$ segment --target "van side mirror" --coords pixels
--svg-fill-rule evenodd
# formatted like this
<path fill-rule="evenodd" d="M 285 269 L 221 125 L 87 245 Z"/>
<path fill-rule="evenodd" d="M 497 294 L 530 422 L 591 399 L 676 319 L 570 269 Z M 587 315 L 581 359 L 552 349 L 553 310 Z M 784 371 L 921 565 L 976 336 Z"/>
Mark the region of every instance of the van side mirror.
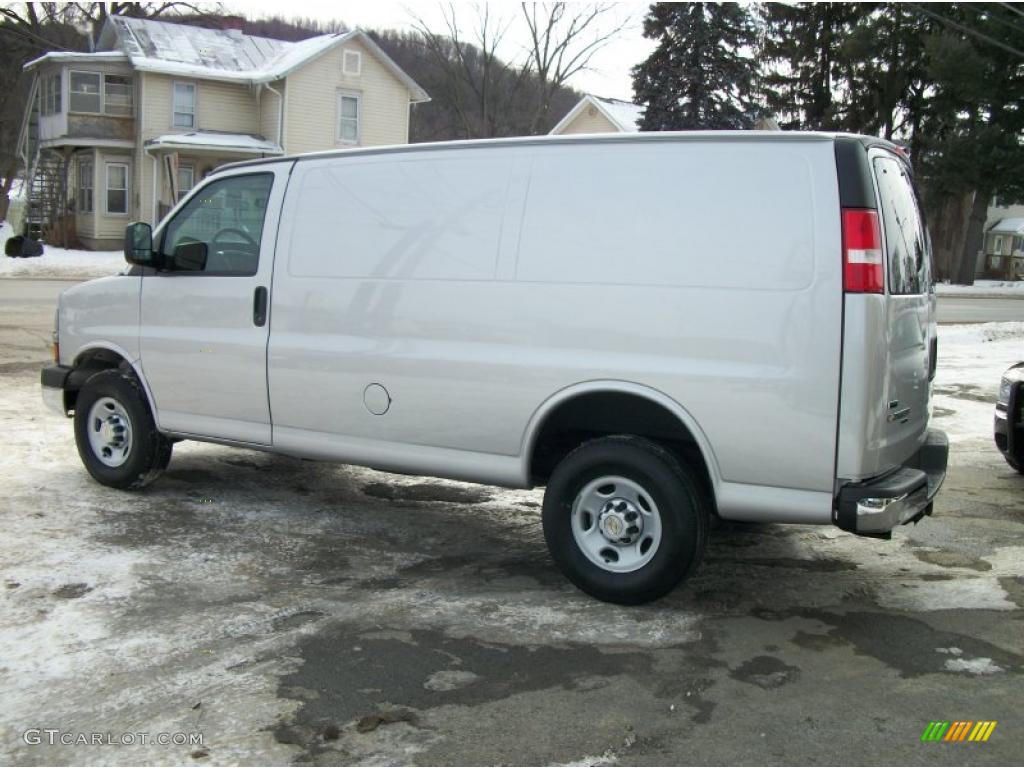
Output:
<path fill-rule="evenodd" d="M 206 265 L 208 252 L 207 244 L 203 242 L 191 242 L 177 245 L 167 267 L 174 271 L 203 271 Z"/>
<path fill-rule="evenodd" d="M 125 259 L 128 263 L 141 266 L 156 266 L 152 238 L 152 228 L 147 222 L 133 222 L 126 227 L 124 242 L 124 249 Z"/>

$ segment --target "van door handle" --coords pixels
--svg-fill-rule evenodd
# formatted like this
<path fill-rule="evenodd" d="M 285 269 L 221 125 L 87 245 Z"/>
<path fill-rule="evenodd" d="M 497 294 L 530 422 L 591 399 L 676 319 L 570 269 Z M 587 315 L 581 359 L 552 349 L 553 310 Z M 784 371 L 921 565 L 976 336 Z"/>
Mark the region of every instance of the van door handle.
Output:
<path fill-rule="evenodd" d="M 253 316 L 253 322 L 258 327 L 263 327 L 266 321 L 267 311 L 268 292 L 266 287 L 260 286 L 255 289 L 254 297 Z"/>

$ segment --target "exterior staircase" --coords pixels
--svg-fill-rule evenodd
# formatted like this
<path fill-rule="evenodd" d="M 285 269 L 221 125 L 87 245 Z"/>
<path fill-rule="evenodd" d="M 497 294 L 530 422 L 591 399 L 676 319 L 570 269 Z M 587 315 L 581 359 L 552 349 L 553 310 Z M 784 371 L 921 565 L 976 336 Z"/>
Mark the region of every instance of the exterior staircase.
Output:
<path fill-rule="evenodd" d="M 67 162 L 63 156 L 57 152 L 44 150 L 37 154 L 31 171 L 27 193 L 26 234 L 35 239 L 42 239 L 48 242 L 55 242 L 61 239 L 62 233 L 55 231 L 64 225 L 67 212 Z"/>
<path fill-rule="evenodd" d="M 38 78 L 34 78 L 29 95 L 30 109 L 26 110 L 21 129 L 18 146 L 25 172 L 27 205 L 24 232 L 29 237 L 67 245 L 74 236 L 73 232 L 67 232 L 68 222 L 68 157 L 58 151 L 41 149 L 39 139 L 39 124 L 40 110 Z"/>

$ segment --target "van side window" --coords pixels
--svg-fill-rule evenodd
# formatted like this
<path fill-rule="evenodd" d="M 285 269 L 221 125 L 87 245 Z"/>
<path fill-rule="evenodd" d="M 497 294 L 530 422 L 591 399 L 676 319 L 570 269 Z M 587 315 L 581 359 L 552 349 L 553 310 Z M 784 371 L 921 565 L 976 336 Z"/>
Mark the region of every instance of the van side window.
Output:
<path fill-rule="evenodd" d="M 502 231 L 511 167 L 507 154 L 474 152 L 469 156 L 446 152 L 405 160 L 385 156 L 301 163 L 288 190 L 294 210 L 289 241 L 289 273 L 295 276 L 392 280 L 488 280 L 494 277 Z"/>
<path fill-rule="evenodd" d="M 178 248 L 199 242 L 205 243 L 208 249 L 205 268 L 195 273 L 225 276 L 252 276 L 257 272 L 263 227 L 267 204 L 274 178 L 273 174 L 263 173 L 234 176 L 213 181 L 200 189 L 185 205 L 166 226 L 160 251 L 167 257 L 173 256 Z"/>
<path fill-rule="evenodd" d="M 929 290 L 930 276 L 930 250 L 925 229 L 909 174 L 902 164 L 894 158 L 879 157 L 874 160 L 875 175 L 877 180 L 884 228 L 889 273 L 890 293 L 900 295 L 924 293 Z"/>

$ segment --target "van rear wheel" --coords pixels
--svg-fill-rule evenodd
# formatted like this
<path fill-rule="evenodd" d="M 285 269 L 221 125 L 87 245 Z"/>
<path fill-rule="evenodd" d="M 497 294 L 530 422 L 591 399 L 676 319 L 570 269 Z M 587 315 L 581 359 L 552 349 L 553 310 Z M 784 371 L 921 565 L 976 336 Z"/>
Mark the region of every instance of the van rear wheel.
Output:
<path fill-rule="evenodd" d="M 628 605 L 648 602 L 664 596 L 691 574 L 700 561 L 707 543 L 709 523 L 709 503 L 695 474 L 665 448 L 645 438 L 624 435 L 599 438 L 581 445 L 560 462 L 551 476 L 544 496 L 543 529 L 551 555 L 565 576 L 583 591 L 603 601 Z"/>
<path fill-rule="evenodd" d="M 153 482 L 169 464 L 173 444 L 158 431 L 140 382 L 135 376 L 116 370 L 103 370 L 90 377 L 79 392 L 75 405 L 74 420 L 76 443 L 81 460 L 92 477 L 102 484 L 119 489 L 139 489 Z"/>

